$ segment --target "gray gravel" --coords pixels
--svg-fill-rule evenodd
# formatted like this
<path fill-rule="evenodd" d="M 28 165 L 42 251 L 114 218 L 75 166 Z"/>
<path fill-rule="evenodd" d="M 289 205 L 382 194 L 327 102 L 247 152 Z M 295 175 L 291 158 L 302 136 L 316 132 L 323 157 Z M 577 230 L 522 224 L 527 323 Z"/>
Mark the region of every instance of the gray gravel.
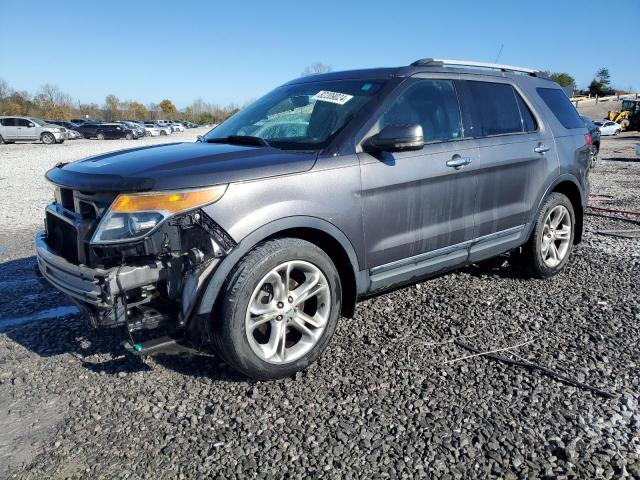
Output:
<path fill-rule="evenodd" d="M 543 477 L 604 478 L 640 477 L 640 298 L 640 241 L 597 235 L 599 228 L 624 228 L 620 222 L 588 216 L 584 243 L 577 248 L 565 272 L 545 282 L 520 278 L 502 258 L 361 302 L 353 319 L 342 319 L 331 345 L 318 363 L 295 378 L 256 384 L 234 373 L 212 355 L 158 356 L 145 362 L 122 355 L 120 331 L 96 332 L 86 328 L 76 313 L 9 326 L 10 319 L 23 321 L 68 305 L 62 296 L 35 283 L 29 242 L 48 197 L 38 185 L 37 198 L 19 209 L 30 218 L 0 241 L 6 252 L 0 270 L 0 338 L 0 471 L 8 478 L 247 478 L 484 478 L 539 478 Z M 612 205 L 640 210 L 640 162 L 633 157 L 634 136 L 603 140 L 602 159 L 592 174 L 593 193 L 613 195 Z M 487 351 L 535 339 L 515 352 L 521 357 L 540 363 L 615 394 L 615 399 L 607 399 L 541 375 L 479 357 L 445 365 L 446 361 L 470 354 L 449 342 L 460 335 L 469 344 Z M 53 152 L 54 146 L 15 146 L 8 166 L 4 146 L 0 154 L 3 172 L 19 171 L 37 147 Z M 2 233 L 21 198 L 15 195 L 2 206 Z"/>

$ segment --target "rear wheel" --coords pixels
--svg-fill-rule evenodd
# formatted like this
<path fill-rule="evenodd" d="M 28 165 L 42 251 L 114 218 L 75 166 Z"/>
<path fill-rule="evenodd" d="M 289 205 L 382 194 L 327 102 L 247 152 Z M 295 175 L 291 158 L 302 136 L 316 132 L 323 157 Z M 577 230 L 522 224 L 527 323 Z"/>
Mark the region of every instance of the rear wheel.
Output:
<path fill-rule="evenodd" d="M 616 130 L 615 130 L 613 135 L 616 136 L 620 133 L 620 129 Z"/>
<path fill-rule="evenodd" d="M 555 275 L 563 269 L 569 259 L 573 244 L 575 225 L 575 215 L 573 207 L 569 199 L 561 193 L 553 192 L 549 196 L 540 210 L 537 217 L 532 234 L 517 258 L 517 263 L 529 274 L 538 278 L 545 278 Z"/>
<path fill-rule="evenodd" d="M 133 135 L 131 133 L 127 133 L 125 136 L 125 137 L 127 140 L 131 140 L 133 139 Z"/>
<path fill-rule="evenodd" d="M 100 140 L 104 140 L 105 138 L 105 137 L 104 133 L 101 132 L 97 134 L 97 139 Z"/>
<path fill-rule="evenodd" d="M 41 135 L 41 141 L 45 144 L 52 144 L 56 142 L 54 135 L 48 132 L 46 132 Z"/>
<path fill-rule="evenodd" d="M 248 376 L 258 379 L 272 379 L 288 376 L 305 368 L 317 359 L 326 347 L 335 330 L 341 306 L 341 287 L 339 275 L 333 263 L 326 253 L 310 242 L 293 238 L 285 238 L 268 241 L 258 246 L 239 262 L 231 273 L 220 295 L 221 301 L 213 324 L 214 338 L 217 350 L 230 365 Z"/>

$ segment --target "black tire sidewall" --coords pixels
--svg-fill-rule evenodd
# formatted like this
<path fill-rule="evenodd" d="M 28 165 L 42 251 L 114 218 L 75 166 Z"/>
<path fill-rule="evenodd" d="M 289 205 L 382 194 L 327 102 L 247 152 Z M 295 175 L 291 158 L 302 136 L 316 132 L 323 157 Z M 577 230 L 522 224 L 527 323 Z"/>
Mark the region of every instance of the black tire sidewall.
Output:
<path fill-rule="evenodd" d="M 48 133 L 44 133 L 41 137 L 42 142 L 46 144 L 53 144 L 56 142 L 55 138 L 52 134 Z M 52 139 L 48 141 L 45 141 L 45 138 L 50 139 Z"/>
<path fill-rule="evenodd" d="M 229 276 L 229 280 L 221 293 L 224 297 L 214 329 L 219 338 L 218 345 L 226 361 L 246 375 L 258 379 L 273 379 L 289 376 L 313 363 L 322 353 L 334 334 L 341 307 L 341 285 L 339 275 L 331 259 L 320 249 L 312 243 L 300 239 L 287 238 L 273 240 L 257 247 L 243 259 Z M 250 347 L 245 330 L 245 315 L 251 296 L 259 281 L 272 269 L 289 260 L 302 260 L 313 264 L 321 270 L 329 283 L 332 304 L 328 321 L 321 338 L 311 350 L 294 362 L 282 365 L 268 363 L 257 356 Z"/>
<path fill-rule="evenodd" d="M 553 192 L 546 200 L 538 215 L 531 240 L 533 253 L 533 271 L 539 276 L 545 278 L 555 275 L 562 270 L 568 261 L 572 252 L 575 232 L 575 213 L 572 204 L 568 197 L 558 192 Z M 544 223 L 547 216 L 552 209 L 560 205 L 564 206 L 569 212 L 571 220 L 571 233 L 568 250 L 564 258 L 557 266 L 553 267 L 548 266 L 544 261 L 542 253 L 542 238 Z"/>

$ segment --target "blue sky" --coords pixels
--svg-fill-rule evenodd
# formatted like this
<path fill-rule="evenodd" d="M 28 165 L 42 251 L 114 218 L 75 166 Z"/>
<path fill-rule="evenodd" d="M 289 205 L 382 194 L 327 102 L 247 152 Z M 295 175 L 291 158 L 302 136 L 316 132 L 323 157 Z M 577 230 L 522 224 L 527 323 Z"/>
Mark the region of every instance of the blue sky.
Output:
<path fill-rule="evenodd" d="M 80 1 L 68 0 L 56 1 L 3 0 L 0 12 L 0 75 L 14 88 L 34 92 L 44 83 L 52 83 L 83 102 L 103 103 L 105 95 L 113 93 L 123 100 L 137 100 L 147 103 L 169 98 L 181 109 L 199 97 L 214 103 L 245 102 L 300 74 L 306 65 L 319 61 L 331 65 L 334 70 L 403 65 L 423 57 L 434 57 L 494 61 L 502 43 L 504 46 L 499 62 L 572 73 L 579 86 L 586 86 L 600 66 L 608 66 L 614 86 L 640 88 L 640 51 L 629 35 L 640 14 L 640 0 L 617 0 L 615 10 L 605 10 L 603 1 L 538 0 L 534 2 L 477 0 L 419 1 L 270 1 L 201 2 L 188 0 Z M 629 34 L 606 38 L 620 26 Z"/>

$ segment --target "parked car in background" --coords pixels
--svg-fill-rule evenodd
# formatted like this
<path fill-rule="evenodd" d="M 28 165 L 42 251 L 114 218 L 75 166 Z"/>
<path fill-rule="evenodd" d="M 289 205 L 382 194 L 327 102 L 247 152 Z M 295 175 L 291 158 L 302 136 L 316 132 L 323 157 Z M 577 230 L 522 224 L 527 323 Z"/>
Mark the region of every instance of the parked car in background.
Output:
<path fill-rule="evenodd" d="M 593 122 L 599 129 L 602 136 L 617 135 L 622 131 L 622 126 L 615 122 L 607 120 Z"/>
<path fill-rule="evenodd" d="M 12 143 L 18 141 L 41 141 L 46 144 L 63 143 L 67 138 L 67 129 L 59 125 L 49 123 L 44 120 L 32 117 L 12 116 L 2 116 L 0 119 L 0 143 Z"/>
<path fill-rule="evenodd" d="M 67 139 L 70 140 L 80 139 L 84 137 L 77 131 L 78 125 L 71 122 L 64 121 L 50 120 L 46 121 L 51 124 L 59 125 L 67 129 Z"/>
<path fill-rule="evenodd" d="M 170 135 L 173 131 L 170 126 L 166 125 L 162 125 L 158 123 L 154 122 L 146 122 L 144 123 L 145 127 L 149 127 L 156 128 L 160 131 L 160 135 Z"/>
<path fill-rule="evenodd" d="M 75 124 L 80 125 L 87 123 L 101 123 L 97 120 L 89 119 L 71 119 L 70 121 Z"/>
<path fill-rule="evenodd" d="M 600 139 L 601 135 L 599 127 L 589 118 L 585 116 L 580 117 L 584 120 L 587 129 L 591 138 L 591 168 L 595 167 L 596 162 L 600 147 Z"/>
<path fill-rule="evenodd" d="M 125 139 L 130 140 L 139 138 L 133 130 L 120 123 L 104 123 L 99 125 L 96 131 L 96 137 L 98 140 L 113 139 Z"/>
<path fill-rule="evenodd" d="M 45 176 L 55 187 L 54 202 L 45 208 L 46 229 L 36 234 L 37 263 L 42 276 L 71 298 L 94 327 L 121 327 L 130 352 L 142 356 L 185 341 L 200 348 L 208 343 L 227 364 L 256 379 L 286 378 L 317 360 L 328 345 L 341 316 L 353 317 L 357 300 L 512 251 L 509 261 L 532 277 L 547 278 L 562 272 L 581 237 L 589 192 L 590 135 L 564 90 L 542 72 L 517 67 L 473 62 L 423 59 L 403 67 L 329 73 L 294 79 L 264 96 L 195 142 L 174 143 L 153 148 L 119 151 L 53 167 Z M 137 335 L 162 323 L 164 328 L 145 334 L 144 340 Z"/>
<path fill-rule="evenodd" d="M 161 135 L 160 130 L 160 129 L 154 126 L 147 126 L 146 123 L 143 127 L 147 136 L 151 136 L 152 137 Z"/>
<path fill-rule="evenodd" d="M 186 127 L 179 122 L 170 122 L 170 126 L 176 131 L 184 132 Z"/>
<path fill-rule="evenodd" d="M 96 138 L 98 129 L 102 123 L 90 122 L 84 122 L 78 126 L 76 130 L 85 138 L 89 139 L 92 138 Z"/>
<path fill-rule="evenodd" d="M 146 134 L 144 127 L 135 122 L 131 121 L 122 121 L 120 122 L 115 122 L 122 124 L 127 128 L 131 129 L 136 137 L 136 138 L 140 138 L 145 136 Z"/>

